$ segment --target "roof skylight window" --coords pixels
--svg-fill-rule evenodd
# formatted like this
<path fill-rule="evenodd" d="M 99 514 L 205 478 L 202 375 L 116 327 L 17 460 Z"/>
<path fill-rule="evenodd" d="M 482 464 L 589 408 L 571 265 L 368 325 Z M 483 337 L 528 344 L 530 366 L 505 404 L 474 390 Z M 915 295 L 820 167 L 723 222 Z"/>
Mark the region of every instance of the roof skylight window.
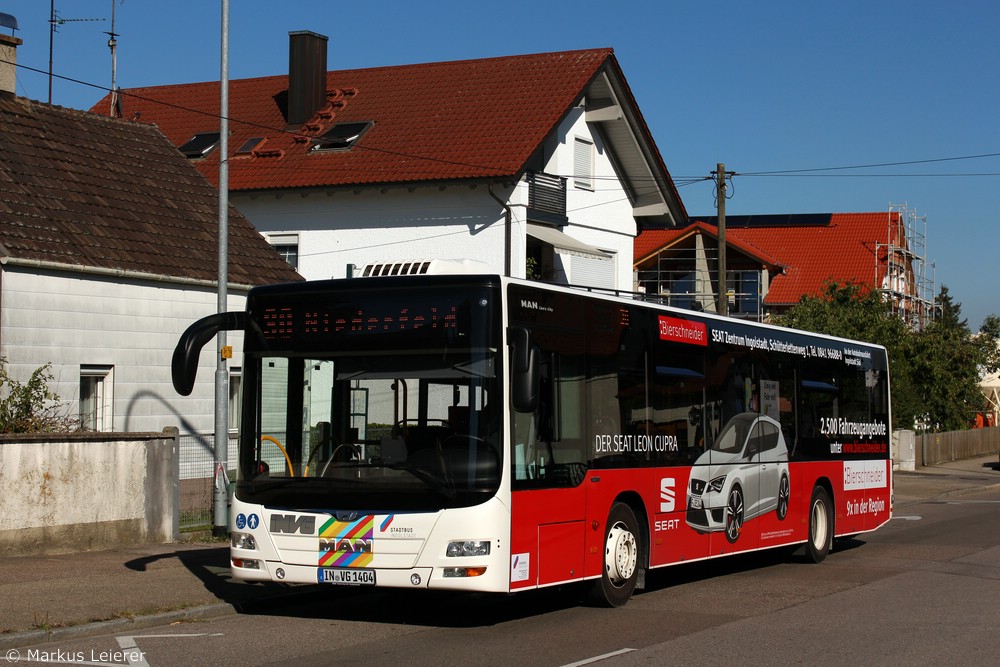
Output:
<path fill-rule="evenodd" d="M 250 154 L 264 142 L 265 137 L 251 137 L 238 148 L 236 152 L 237 155 Z"/>
<path fill-rule="evenodd" d="M 372 121 L 364 122 L 348 122 L 335 124 L 322 135 L 313 140 L 315 144 L 311 150 L 317 151 L 322 150 L 349 150 L 373 125 Z"/>
<path fill-rule="evenodd" d="M 190 140 L 177 148 L 181 153 L 190 159 L 200 158 L 205 156 L 213 150 L 217 145 L 220 139 L 220 132 L 215 131 L 213 132 L 204 132 L 195 134 Z"/>

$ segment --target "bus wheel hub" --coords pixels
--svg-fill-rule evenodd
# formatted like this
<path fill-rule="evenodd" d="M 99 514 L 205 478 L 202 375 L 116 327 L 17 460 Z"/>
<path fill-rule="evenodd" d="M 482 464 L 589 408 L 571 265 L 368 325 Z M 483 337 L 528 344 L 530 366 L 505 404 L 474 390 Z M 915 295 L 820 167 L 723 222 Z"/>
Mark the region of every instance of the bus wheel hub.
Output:
<path fill-rule="evenodd" d="M 628 580 L 635 572 L 637 561 L 637 544 L 634 536 L 623 524 L 619 523 L 613 526 L 609 532 L 606 546 L 605 565 L 608 577 L 613 584 L 621 584 Z"/>

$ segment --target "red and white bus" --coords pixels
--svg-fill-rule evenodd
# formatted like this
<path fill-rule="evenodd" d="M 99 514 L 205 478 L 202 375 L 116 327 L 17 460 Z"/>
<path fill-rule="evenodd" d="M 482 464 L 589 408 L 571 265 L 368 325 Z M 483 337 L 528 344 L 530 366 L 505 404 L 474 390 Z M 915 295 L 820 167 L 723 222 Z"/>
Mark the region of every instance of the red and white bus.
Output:
<path fill-rule="evenodd" d="M 584 291 L 489 275 L 425 275 L 343 279 L 258 287 L 249 292 L 246 312 L 208 316 L 191 326 L 178 345 L 173 364 L 174 386 L 184 395 L 193 387 L 200 346 L 220 329 L 244 331 L 242 408 L 237 481 L 230 514 L 232 575 L 242 580 L 512 592 L 589 580 L 599 601 L 616 606 L 626 603 L 649 569 L 762 549 L 803 545 L 812 561 L 823 561 L 836 538 L 870 531 L 889 521 L 891 509 L 890 409 L 887 357 L 882 347 Z"/>

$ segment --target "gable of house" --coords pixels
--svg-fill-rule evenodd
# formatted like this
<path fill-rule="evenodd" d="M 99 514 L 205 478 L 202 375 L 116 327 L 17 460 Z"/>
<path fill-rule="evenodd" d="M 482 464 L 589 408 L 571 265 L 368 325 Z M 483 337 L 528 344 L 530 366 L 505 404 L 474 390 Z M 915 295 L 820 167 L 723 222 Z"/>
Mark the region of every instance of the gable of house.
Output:
<path fill-rule="evenodd" d="M 898 237 L 899 212 L 755 216 L 726 216 L 727 267 L 745 265 L 768 271 L 767 289 L 762 304 L 771 308 L 787 307 L 797 302 L 804 296 L 819 296 L 829 281 L 852 283 L 877 289 L 882 286 L 887 274 L 887 247 L 891 244 L 905 245 L 907 239 Z M 652 271 L 659 257 L 675 254 L 694 230 L 704 234 L 715 248 L 717 257 L 718 237 L 717 218 L 703 216 L 682 229 L 644 230 L 634 242 L 635 264 L 638 271 Z"/>

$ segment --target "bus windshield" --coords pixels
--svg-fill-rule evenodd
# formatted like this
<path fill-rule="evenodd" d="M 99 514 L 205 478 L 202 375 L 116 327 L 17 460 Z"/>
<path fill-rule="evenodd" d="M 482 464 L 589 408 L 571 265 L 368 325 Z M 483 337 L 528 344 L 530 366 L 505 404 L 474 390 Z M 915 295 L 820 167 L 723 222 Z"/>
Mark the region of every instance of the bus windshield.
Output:
<path fill-rule="evenodd" d="M 363 332 L 334 332 L 321 344 L 312 344 L 310 350 L 295 351 L 295 336 L 268 347 L 284 348 L 247 354 L 244 370 L 244 400 L 237 493 L 241 500 L 291 508 L 323 507 L 341 510 L 428 510 L 476 504 L 491 497 L 499 486 L 502 462 L 499 428 L 503 405 L 497 387 L 497 353 L 487 308 L 479 321 L 457 316 L 439 330 L 394 326 Z"/>

